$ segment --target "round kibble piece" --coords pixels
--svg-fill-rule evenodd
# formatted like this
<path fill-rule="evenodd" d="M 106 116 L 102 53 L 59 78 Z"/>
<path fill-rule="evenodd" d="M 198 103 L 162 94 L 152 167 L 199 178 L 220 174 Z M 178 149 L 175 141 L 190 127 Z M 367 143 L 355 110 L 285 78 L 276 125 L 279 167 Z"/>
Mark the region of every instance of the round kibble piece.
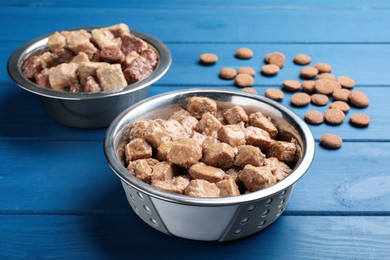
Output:
<path fill-rule="evenodd" d="M 326 63 L 318 63 L 313 66 L 318 69 L 319 73 L 331 73 L 332 69 L 331 65 L 330 65 Z"/>
<path fill-rule="evenodd" d="M 242 88 L 242 91 L 254 94 L 258 94 L 257 90 L 253 88 L 249 87 L 245 87 L 247 88 Z"/>
<path fill-rule="evenodd" d="M 277 52 L 273 52 L 271 53 L 267 53 L 265 56 L 264 60 L 267 64 L 268 62 L 269 64 L 270 58 L 273 54 L 276 54 L 284 58 L 285 60 L 285 55 L 283 53 Z"/>
<path fill-rule="evenodd" d="M 305 106 L 309 104 L 311 100 L 311 98 L 307 93 L 303 93 L 304 92 L 300 93 L 295 93 L 291 98 L 291 104 L 294 106 L 300 107 Z"/>
<path fill-rule="evenodd" d="M 367 96 L 362 92 L 357 90 L 353 90 L 352 92 L 351 90 L 349 97 L 349 101 L 352 105 L 356 107 L 363 108 L 367 107 L 369 104 L 369 100 Z"/>
<path fill-rule="evenodd" d="M 293 80 L 286 80 L 284 81 L 283 82 L 283 86 L 286 91 L 290 91 L 291 92 L 300 90 L 301 86 L 301 83 L 297 81 Z"/>
<path fill-rule="evenodd" d="M 236 57 L 240 59 L 249 59 L 253 57 L 253 51 L 251 49 L 247 48 L 241 48 L 237 49 L 237 50 L 235 54 Z"/>
<path fill-rule="evenodd" d="M 329 95 L 333 93 L 334 87 L 334 86 L 331 80 L 325 79 L 318 79 L 320 80 L 316 80 L 315 85 L 315 91 L 319 93 L 320 94 Z"/>
<path fill-rule="evenodd" d="M 294 58 L 294 63 L 300 65 L 304 65 L 309 64 L 312 60 L 313 59 L 309 56 L 305 54 L 297 54 Z"/>
<path fill-rule="evenodd" d="M 325 121 L 330 124 L 335 125 L 341 124 L 345 118 L 345 113 L 338 109 L 329 109 L 325 111 L 324 114 Z"/>
<path fill-rule="evenodd" d="M 209 53 L 205 53 L 201 55 L 200 56 L 200 61 L 202 64 L 209 65 L 215 64 L 218 60 L 218 56 L 215 54 Z"/>
<path fill-rule="evenodd" d="M 226 67 L 220 70 L 219 77 L 223 79 L 232 79 L 236 77 L 237 73 L 237 72 L 234 68 L 230 68 Z"/>
<path fill-rule="evenodd" d="M 320 124 L 324 122 L 324 118 L 323 114 L 319 111 L 315 110 L 311 110 L 306 113 L 304 118 L 307 123 L 316 125 Z"/>
<path fill-rule="evenodd" d="M 240 87 L 251 87 L 254 83 L 254 78 L 251 76 L 247 74 L 238 74 L 235 79 L 235 84 Z"/>
<path fill-rule="evenodd" d="M 312 95 L 311 96 L 311 100 L 312 104 L 319 106 L 323 106 L 327 104 L 329 101 L 329 100 L 328 96 L 321 94 L 314 94 Z"/>
<path fill-rule="evenodd" d="M 237 73 L 240 74 L 247 74 L 253 76 L 255 76 L 256 72 L 253 68 L 249 67 L 242 67 L 238 69 Z"/>
<path fill-rule="evenodd" d="M 265 91 L 265 96 L 268 98 L 278 101 L 282 100 L 284 98 L 284 94 L 280 89 L 274 88 L 270 88 Z"/>
<path fill-rule="evenodd" d="M 335 101 L 331 103 L 330 108 L 333 109 L 337 109 L 343 111 L 345 113 L 346 113 L 350 110 L 350 106 L 346 102 L 342 101 Z"/>
<path fill-rule="evenodd" d="M 271 76 L 275 75 L 279 72 L 280 68 L 276 65 L 272 64 L 268 64 L 263 66 L 262 65 L 261 72 L 262 74 L 267 76 Z"/>
<path fill-rule="evenodd" d="M 282 68 L 284 66 L 285 62 L 285 58 L 284 54 L 278 52 L 272 53 L 269 57 L 269 62 L 267 63 L 276 65 L 280 68 Z"/>
<path fill-rule="evenodd" d="M 332 94 L 335 100 L 348 102 L 350 93 L 350 90 L 346 89 L 335 89 Z"/>
<path fill-rule="evenodd" d="M 319 74 L 317 77 L 317 81 L 319 79 L 323 79 L 336 80 L 336 78 L 333 74 L 329 73 L 321 73 L 323 74 Z"/>
<path fill-rule="evenodd" d="M 300 74 L 301 78 L 307 79 L 311 79 L 316 77 L 318 73 L 318 70 L 316 68 L 312 67 L 306 67 L 302 69 L 301 68 Z"/>
<path fill-rule="evenodd" d="M 327 133 L 329 134 L 324 134 L 320 139 L 320 144 L 324 147 L 330 149 L 336 149 L 341 147 L 343 142 L 342 141 L 341 137 L 338 137 L 340 136 L 333 134 L 331 134 Z"/>
<path fill-rule="evenodd" d="M 340 84 L 343 87 L 349 89 L 353 88 L 355 85 L 355 81 L 352 79 L 346 76 L 341 76 L 337 78 L 337 80 Z"/>
<path fill-rule="evenodd" d="M 313 80 L 306 80 L 301 83 L 302 89 L 302 91 L 310 94 L 314 92 L 315 81 Z"/>
<path fill-rule="evenodd" d="M 368 115 L 364 114 L 354 114 L 350 116 L 350 122 L 353 126 L 360 127 L 367 127 L 369 125 L 370 121 L 370 117 Z"/>

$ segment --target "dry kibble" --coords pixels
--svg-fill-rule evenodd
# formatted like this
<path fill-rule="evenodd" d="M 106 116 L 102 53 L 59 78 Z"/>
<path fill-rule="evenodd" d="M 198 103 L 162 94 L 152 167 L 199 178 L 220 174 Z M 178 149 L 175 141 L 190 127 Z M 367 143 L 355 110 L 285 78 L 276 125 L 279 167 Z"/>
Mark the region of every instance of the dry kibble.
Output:
<path fill-rule="evenodd" d="M 313 80 L 306 80 L 301 83 L 302 89 L 303 92 L 308 93 L 310 94 L 314 92 L 315 81 Z"/>
<path fill-rule="evenodd" d="M 237 49 L 237 50 L 235 54 L 236 57 L 240 59 L 249 59 L 253 57 L 253 51 L 251 49 L 247 48 L 241 48 Z"/>
<path fill-rule="evenodd" d="M 328 96 L 321 94 L 314 94 L 312 95 L 311 96 L 311 102 L 315 105 L 319 106 L 323 106 L 327 104 L 329 101 L 329 100 Z"/>
<path fill-rule="evenodd" d="M 263 66 L 262 65 L 261 72 L 262 74 L 267 76 L 271 76 L 275 75 L 279 72 L 280 68 L 276 65 L 272 64 L 268 64 Z"/>
<path fill-rule="evenodd" d="M 335 82 L 333 81 L 326 79 L 318 79 L 320 80 L 316 80 L 315 85 L 315 91 L 320 94 L 329 95 L 333 93 L 334 89 L 334 84 L 331 82 Z"/>
<path fill-rule="evenodd" d="M 317 77 L 317 81 L 319 79 L 323 79 L 336 80 L 336 78 L 333 74 L 329 73 L 321 73 L 323 74 L 319 74 Z"/>
<path fill-rule="evenodd" d="M 332 69 L 331 65 L 330 65 L 326 63 L 318 63 L 313 66 L 318 69 L 319 73 L 331 73 Z"/>
<path fill-rule="evenodd" d="M 242 91 L 254 94 L 258 94 L 257 90 L 253 88 L 249 87 L 245 87 L 247 88 L 242 88 Z"/>
<path fill-rule="evenodd" d="M 268 98 L 278 101 L 282 100 L 284 97 L 284 93 L 279 89 L 274 88 L 270 88 L 265 91 L 265 96 Z"/>
<path fill-rule="evenodd" d="M 216 54 L 210 53 L 205 53 L 201 55 L 200 56 L 200 62 L 205 65 L 210 65 L 215 64 L 218 60 L 218 58 Z"/>
<path fill-rule="evenodd" d="M 355 86 L 355 81 L 352 79 L 346 76 L 341 76 L 337 78 L 337 80 L 343 88 L 351 89 L 352 88 Z"/>
<path fill-rule="evenodd" d="M 334 90 L 332 94 L 335 100 L 347 102 L 349 101 L 350 90 L 346 89 L 338 89 Z"/>
<path fill-rule="evenodd" d="M 370 117 L 368 115 L 364 114 L 354 114 L 350 116 L 350 122 L 353 126 L 360 127 L 367 127 L 369 125 L 370 121 Z"/>
<path fill-rule="evenodd" d="M 306 67 L 302 69 L 301 68 L 300 74 L 301 78 L 307 79 L 311 79 L 316 77 L 318 73 L 318 69 L 317 69 L 313 67 Z"/>
<path fill-rule="evenodd" d="M 295 93 L 291 98 L 291 104 L 294 106 L 300 107 L 305 106 L 309 104 L 311 100 L 311 98 L 307 93 L 303 93 L 304 92 L 300 93 Z"/>
<path fill-rule="evenodd" d="M 329 134 L 324 134 L 320 139 L 320 144 L 324 147 L 330 149 L 336 149 L 341 147 L 343 142 L 342 141 L 341 137 L 338 137 L 340 136 L 333 134 L 331 134 L 327 133 Z"/>
<path fill-rule="evenodd" d="M 329 109 L 325 111 L 324 114 L 325 121 L 330 124 L 335 125 L 341 124 L 345 118 L 345 116 L 344 112 L 338 109 Z"/>
<path fill-rule="evenodd" d="M 346 113 L 350 110 L 350 106 L 346 102 L 342 101 L 333 101 L 335 102 L 331 103 L 330 108 L 333 109 L 337 109 L 343 111 L 345 113 Z"/>
<path fill-rule="evenodd" d="M 254 83 L 254 78 L 251 76 L 247 74 L 238 74 L 235 79 L 235 84 L 240 87 L 251 87 Z"/>
<path fill-rule="evenodd" d="M 232 79 L 236 77 L 237 73 L 237 72 L 234 68 L 230 68 L 226 67 L 220 70 L 219 77 L 223 79 Z"/>
<path fill-rule="evenodd" d="M 349 99 L 350 104 L 356 107 L 363 108 L 367 107 L 369 104 L 369 100 L 367 96 L 362 92 L 357 90 L 354 90 L 350 92 Z"/>
<path fill-rule="evenodd" d="M 285 55 L 279 52 L 275 52 L 273 53 L 267 54 L 265 59 L 266 63 L 277 65 L 280 69 L 281 68 L 284 66 L 285 62 Z"/>
<path fill-rule="evenodd" d="M 284 81 L 283 82 L 283 86 L 286 91 L 290 91 L 291 92 L 300 90 L 301 86 L 301 83 L 297 81 L 293 80 L 286 80 Z"/>
<path fill-rule="evenodd" d="M 304 54 L 297 54 L 294 58 L 294 63 L 300 65 L 304 65 L 309 64 L 312 60 L 313 59 L 309 56 Z"/>
<path fill-rule="evenodd" d="M 324 118 L 323 114 L 319 111 L 315 110 L 311 110 L 306 113 L 304 118 L 307 123 L 316 125 L 320 124 L 324 122 Z"/>
<path fill-rule="evenodd" d="M 247 75 L 255 76 L 256 72 L 253 68 L 249 67 L 240 67 L 237 72 L 239 74 L 249 74 Z"/>

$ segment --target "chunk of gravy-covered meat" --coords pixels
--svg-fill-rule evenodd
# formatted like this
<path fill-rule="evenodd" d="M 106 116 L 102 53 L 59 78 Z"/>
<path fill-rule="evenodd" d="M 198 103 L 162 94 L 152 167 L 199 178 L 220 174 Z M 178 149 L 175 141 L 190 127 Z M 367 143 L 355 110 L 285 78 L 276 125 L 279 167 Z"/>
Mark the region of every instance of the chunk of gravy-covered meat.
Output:
<path fill-rule="evenodd" d="M 129 172 L 139 179 L 149 184 L 150 184 L 152 179 L 153 173 L 152 175 L 153 170 L 153 166 L 156 165 L 159 161 L 152 158 L 148 158 L 150 159 L 140 159 L 133 161 L 129 162 L 127 169 Z"/>
<path fill-rule="evenodd" d="M 248 190 L 252 192 L 268 187 L 277 182 L 277 178 L 273 176 L 271 170 L 267 167 L 257 167 L 250 165 L 246 165 L 243 170 L 239 173 L 239 178 L 243 183 Z"/>
<path fill-rule="evenodd" d="M 54 67 L 50 68 L 48 73 L 49 75 L 49 79 L 50 85 L 52 89 L 61 90 L 65 89 L 65 88 L 69 87 L 70 83 L 76 81 L 77 81 L 77 76 L 76 71 L 78 67 L 79 66 L 75 63 L 64 63 Z"/>
<path fill-rule="evenodd" d="M 144 138 L 146 130 L 151 120 L 138 120 L 140 121 L 136 121 L 132 122 L 130 128 L 128 138 L 129 136 L 129 140 L 131 140 L 137 138 Z"/>
<path fill-rule="evenodd" d="M 286 163 L 292 162 L 294 160 L 296 151 L 296 147 L 295 143 L 282 141 L 274 141 L 271 146 L 268 150 L 267 153 L 267 157 L 275 157 L 279 160 Z"/>
<path fill-rule="evenodd" d="M 238 187 L 234 179 L 230 178 L 228 179 L 222 180 L 216 183 L 216 184 L 219 189 L 219 196 L 222 197 L 232 196 L 236 196 L 240 195 L 240 192 Z"/>
<path fill-rule="evenodd" d="M 181 176 L 180 174 L 180 176 L 176 176 L 169 180 L 152 180 L 152 186 L 165 191 L 181 194 L 185 194 L 184 193 L 185 188 L 189 185 L 190 181 L 188 176 L 186 175 Z"/>
<path fill-rule="evenodd" d="M 206 165 L 206 164 L 201 162 L 195 164 L 190 167 L 188 172 L 190 176 L 194 179 L 201 179 L 206 180 L 210 182 L 217 182 L 222 180 L 225 176 L 225 172 L 222 170 L 218 168 Z"/>
<path fill-rule="evenodd" d="M 168 162 L 169 161 L 183 168 L 187 169 L 198 162 L 202 157 L 202 150 L 200 146 L 197 142 L 196 140 L 189 138 L 187 139 L 173 142 L 172 146 L 167 155 Z"/>
<path fill-rule="evenodd" d="M 50 88 L 50 84 L 49 80 L 48 69 L 46 68 L 36 73 L 35 72 L 34 76 L 36 84 L 43 87 Z"/>
<path fill-rule="evenodd" d="M 205 180 L 191 180 L 187 187 L 185 189 L 185 195 L 191 196 L 194 197 L 219 197 L 219 189 L 216 185 L 215 183 L 211 183 Z"/>
<path fill-rule="evenodd" d="M 153 71 L 153 68 L 148 61 L 144 58 L 140 56 L 140 57 L 135 58 L 130 64 L 123 72 L 128 83 L 129 84 L 139 81 L 145 78 L 150 75 Z"/>
<path fill-rule="evenodd" d="M 216 137 L 218 132 L 218 131 L 221 127 L 222 126 L 220 122 L 214 115 L 209 112 L 205 112 L 202 116 L 198 123 L 196 124 L 195 129 L 198 132 L 204 135 L 208 136 L 212 136 Z"/>
<path fill-rule="evenodd" d="M 187 132 L 184 128 L 177 120 L 170 119 L 166 121 L 164 125 L 167 132 L 173 141 L 186 139 L 190 137 L 187 133 Z"/>
<path fill-rule="evenodd" d="M 170 180 L 175 176 L 175 166 L 172 164 L 166 161 L 162 161 L 164 162 L 159 162 L 153 166 L 152 173 L 152 181 L 159 180 L 161 181 Z"/>
<path fill-rule="evenodd" d="M 203 160 L 206 164 L 216 167 L 224 169 L 231 168 L 233 165 L 235 154 L 234 149 L 229 145 L 225 143 L 214 143 L 207 148 L 204 155 Z"/>
<path fill-rule="evenodd" d="M 278 131 L 275 125 L 265 116 L 260 112 L 256 112 L 249 115 L 249 120 L 248 124 L 251 126 L 258 127 L 268 132 L 271 138 L 276 138 Z"/>
<path fill-rule="evenodd" d="M 234 161 L 234 165 L 237 166 L 242 167 L 242 168 L 249 164 L 255 166 L 263 166 L 265 158 L 265 156 L 258 147 L 257 147 L 250 145 L 242 145 L 237 148 L 237 153 Z"/>
<path fill-rule="evenodd" d="M 31 56 L 25 60 L 22 66 L 22 72 L 24 76 L 30 79 L 34 77 L 34 75 L 40 71 L 45 67 L 45 63 L 44 62 L 40 57 L 36 56 Z"/>
<path fill-rule="evenodd" d="M 270 158 L 265 159 L 264 166 L 269 167 L 272 173 L 277 179 L 279 181 L 283 180 L 286 177 L 292 172 L 292 169 L 287 165 L 283 162 L 279 161 L 278 159 L 274 157 L 270 157 Z"/>
<path fill-rule="evenodd" d="M 144 159 L 152 157 L 152 148 L 149 143 L 147 143 L 144 139 L 140 138 L 137 138 L 132 140 L 125 146 L 125 150 L 126 160 L 128 162 L 139 159 Z"/>
<path fill-rule="evenodd" d="M 250 126 L 244 129 L 246 144 L 256 146 L 260 148 L 263 152 L 267 150 L 271 146 L 273 139 L 271 139 L 269 133 L 266 131 L 262 129 L 257 127 Z"/>
<path fill-rule="evenodd" d="M 81 30 L 77 31 L 72 31 L 65 33 L 66 41 L 66 47 L 73 51 L 74 53 L 78 54 L 79 52 L 83 52 L 87 54 L 89 58 L 92 58 L 94 53 L 98 50 L 97 49 L 90 41 L 91 37 L 91 34 L 84 30 Z"/>
<path fill-rule="evenodd" d="M 121 69 L 121 65 L 119 64 L 113 64 L 103 68 L 98 68 L 96 71 L 96 75 L 99 81 L 100 85 L 100 87 L 104 90 L 110 90 L 119 89 L 125 87 L 127 84 L 126 80 L 123 73 Z"/>
<path fill-rule="evenodd" d="M 188 99 L 187 104 L 187 111 L 193 116 L 198 119 L 201 119 L 203 114 L 207 112 L 208 112 L 215 116 L 217 111 L 217 105 L 215 101 L 209 98 L 205 97 L 196 97 L 196 96 Z"/>
<path fill-rule="evenodd" d="M 237 124 L 241 122 L 247 122 L 248 120 L 248 116 L 244 109 L 240 106 L 235 106 L 225 111 L 223 114 L 225 121 L 229 124 Z"/>
<path fill-rule="evenodd" d="M 169 134 L 165 128 L 163 124 L 163 120 L 156 119 L 156 120 L 151 121 L 148 125 L 144 133 L 144 138 L 155 148 L 156 148 L 162 143 L 168 142 L 172 140 Z"/>
<path fill-rule="evenodd" d="M 189 135 L 193 134 L 194 130 L 194 128 L 198 122 L 198 120 L 194 117 L 187 111 L 183 109 L 180 110 L 175 112 L 168 118 L 170 119 L 177 120 L 184 128 Z"/>
<path fill-rule="evenodd" d="M 246 144 L 245 134 L 242 128 L 238 125 L 223 125 L 218 131 L 218 140 L 219 140 L 232 146 L 233 147 L 235 147 Z"/>

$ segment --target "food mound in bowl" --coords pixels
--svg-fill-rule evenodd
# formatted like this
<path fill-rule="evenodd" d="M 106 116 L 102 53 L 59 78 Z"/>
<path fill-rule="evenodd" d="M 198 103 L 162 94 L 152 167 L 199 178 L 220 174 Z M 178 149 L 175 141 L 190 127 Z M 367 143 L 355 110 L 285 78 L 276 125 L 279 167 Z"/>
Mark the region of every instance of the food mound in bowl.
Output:
<path fill-rule="evenodd" d="M 143 181 L 161 190 L 197 197 L 218 197 L 235 196 L 252 192 L 268 187 L 282 180 L 292 172 L 292 168 L 296 164 L 297 150 L 296 140 L 278 140 L 278 129 L 271 119 L 258 111 L 250 113 L 238 105 L 225 108 L 210 98 L 193 96 L 186 100 L 185 108 L 172 113 L 167 120 L 159 119 L 134 121 L 128 126 L 126 134 L 128 138 L 125 145 L 118 149 L 118 153 L 129 173 Z"/>
<path fill-rule="evenodd" d="M 56 32 L 48 37 L 47 48 L 39 53 L 35 53 L 27 58 L 23 63 L 22 67 L 22 71 L 25 77 L 42 87 L 73 92 L 94 92 L 115 90 L 119 90 L 126 86 L 143 79 L 150 75 L 156 67 L 159 61 L 159 56 L 157 51 L 145 41 L 138 37 L 130 33 L 129 27 L 123 23 L 111 26 L 94 29 L 90 32 L 85 30 Z"/>

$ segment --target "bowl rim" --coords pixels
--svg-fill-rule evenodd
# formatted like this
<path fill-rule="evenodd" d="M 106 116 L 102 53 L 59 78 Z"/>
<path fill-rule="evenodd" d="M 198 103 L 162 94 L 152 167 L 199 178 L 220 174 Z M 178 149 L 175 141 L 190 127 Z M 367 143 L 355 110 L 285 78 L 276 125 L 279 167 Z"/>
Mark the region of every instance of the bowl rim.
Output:
<path fill-rule="evenodd" d="M 197 88 L 173 91 L 150 97 L 131 106 L 118 115 L 111 123 L 107 130 L 104 141 L 104 153 L 107 161 L 110 167 L 119 178 L 128 185 L 140 192 L 159 199 L 170 202 L 196 206 L 223 206 L 244 203 L 253 202 L 273 196 L 277 193 L 282 191 L 294 184 L 307 172 L 314 158 L 315 150 L 315 141 L 310 129 L 307 125 L 296 113 L 284 106 L 268 98 L 240 91 L 225 89 Z M 253 99 L 267 104 L 281 112 L 296 123 L 302 133 L 303 150 L 302 159 L 291 174 L 283 180 L 267 188 L 258 191 L 231 197 L 205 198 L 201 198 L 178 194 L 160 190 L 140 180 L 129 173 L 116 156 L 115 145 L 115 137 L 126 124 L 126 116 L 134 109 L 139 106 L 176 96 L 191 94 L 199 96 L 211 93 L 216 93 L 236 95 Z"/>
<path fill-rule="evenodd" d="M 23 75 L 21 67 L 24 60 L 27 56 L 39 49 L 44 47 L 47 43 L 48 37 L 54 33 L 54 32 L 40 36 L 27 42 L 14 51 L 14 52 L 10 57 L 7 64 L 7 71 L 12 80 L 20 87 L 35 94 L 46 97 L 67 100 L 79 100 L 96 99 L 127 94 L 149 86 L 161 78 L 168 70 L 172 62 L 172 56 L 170 50 L 163 42 L 156 38 L 145 33 L 133 30 L 130 30 L 131 34 L 141 38 L 157 50 L 160 58 L 157 66 L 151 75 L 137 82 L 126 86 L 120 90 L 93 92 L 95 93 L 72 93 L 65 91 L 51 89 L 42 87 L 29 80 Z M 85 27 L 81 27 L 69 29 L 64 29 L 59 31 L 75 31 L 83 29 L 89 31 L 98 28 L 103 28 L 104 26 L 100 27 L 96 26 L 87 26 Z"/>

